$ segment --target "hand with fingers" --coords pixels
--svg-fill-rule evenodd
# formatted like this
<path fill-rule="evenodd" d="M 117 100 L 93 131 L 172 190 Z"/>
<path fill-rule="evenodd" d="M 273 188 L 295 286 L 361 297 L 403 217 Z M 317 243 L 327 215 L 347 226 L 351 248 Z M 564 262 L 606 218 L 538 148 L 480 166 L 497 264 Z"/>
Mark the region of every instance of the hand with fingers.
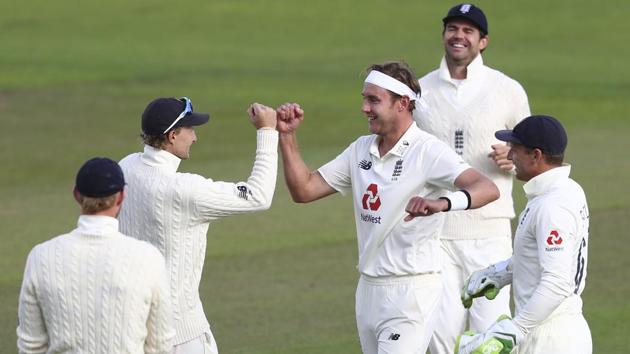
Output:
<path fill-rule="evenodd" d="M 447 210 L 448 206 L 448 202 L 443 199 L 427 199 L 417 196 L 410 199 L 405 209 L 408 214 L 404 219 L 405 222 L 410 221 L 416 217 L 421 216 L 428 216 L 440 212 Z"/>
<path fill-rule="evenodd" d="M 466 281 L 462 289 L 461 296 L 462 305 L 466 308 L 470 308 L 472 305 L 474 297 L 475 298 L 483 296 L 490 300 L 494 299 L 498 294 L 500 289 L 512 282 L 512 275 L 511 260 L 509 259 L 504 261 L 494 264 L 484 269 L 474 271 Z"/>
<path fill-rule="evenodd" d="M 294 132 L 304 119 L 304 112 L 298 103 L 286 103 L 276 108 L 277 116 L 277 128 L 280 133 L 290 133 Z"/>
<path fill-rule="evenodd" d="M 249 116 L 250 121 L 257 129 L 266 128 L 270 128 L 275 129 L 277 124 L 276 111 L 272 108 L 258 103 L 254 103 L 250 105 L 247 111 Z"/>
<path fill-rule="evenodd" d="M 510 147 L 504 144 L 495 144 L 491 146 L 492 150 L 488 155 L 489 159 L 490 157 L 500 169 L 506 172 L 508 172 L 512 170 L 514 166 L 511 160 L 508 159 L 508 155 Z"/>

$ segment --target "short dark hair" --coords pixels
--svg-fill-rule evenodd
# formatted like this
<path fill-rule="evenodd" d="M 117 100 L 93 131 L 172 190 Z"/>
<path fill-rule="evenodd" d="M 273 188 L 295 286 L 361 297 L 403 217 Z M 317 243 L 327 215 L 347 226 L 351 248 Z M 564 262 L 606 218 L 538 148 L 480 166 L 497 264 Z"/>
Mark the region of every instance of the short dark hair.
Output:
<path fill-rule="evenodd" d="M 564 160 L 564 153 L 554 154 L 549 154 L 538 148 L 528 147 L 530 146 L 523 145 L 529 154 L 533 153 L 534 149 L 538 149 L 542 152 L 543 160 L 544 160 L 546 164 L 554 166 L 560 166 L 563 164 Z"/>
<path fill-rule="evenodd" d="M 558 154 L 548 154 L 543 152 L 544 159 L 547 164 L 551 165 L 560 166 L 563 164 L 564 160 L 564 153 Z"/>
<path fill-rule="evenodd" d="M 167 134 L 156 135 L 151 135 L 143 133 L 140 135 L 145 145 L 148 145 L 157 149 L 162 149 L 166 146 L 167 140 L 167 135 L 170 131 L 174 131 L 178 135 L 182 127 L 178 127 L 168 131 Z"/>
<path fill-rule="evenodd" d="M 402 61 L 390 61 L 380 64 L 372 64 L 365 70 L 368 73 L 373 70 L 381 72 L 405 84 L 420 97 L 421 89 L 414 72 L 406 62 Z M 415 108 L 415 101 L 410 100 L 409 111 L 412 112 Z M 388 90 L 394 99 L 402 98 L 402 96 Z"/>

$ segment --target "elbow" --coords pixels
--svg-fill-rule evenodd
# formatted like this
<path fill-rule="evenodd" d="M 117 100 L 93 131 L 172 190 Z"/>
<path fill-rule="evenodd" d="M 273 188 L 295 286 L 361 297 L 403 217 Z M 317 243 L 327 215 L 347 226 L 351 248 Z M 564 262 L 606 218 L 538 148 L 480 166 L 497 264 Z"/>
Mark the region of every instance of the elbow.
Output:
<path fill-rule="evenodd" d="M 293 202 L 301 204 L 307 203 L 313 200 L 310 199 L 305 195 L 294 193 L 291 194 Z"/>
<path fill-rule="evenodd" d="M 490 194 L 489 192 L 490 198 L 490 202 L 494 201 L 499 199 L 500 195 L 500 192 L 497 186 L 491 180 L 490 182 L 491 186 L 490 187 Z"/>

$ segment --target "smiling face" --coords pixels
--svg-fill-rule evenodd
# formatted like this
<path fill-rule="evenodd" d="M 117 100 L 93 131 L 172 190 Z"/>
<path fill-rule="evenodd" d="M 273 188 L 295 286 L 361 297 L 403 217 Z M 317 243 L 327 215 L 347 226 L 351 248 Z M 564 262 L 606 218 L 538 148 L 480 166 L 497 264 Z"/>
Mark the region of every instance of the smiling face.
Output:
<path fill-rule="evenodd" d="M 524 181 L 528 181 L 536 175 L 535 169 L 536 165 L 536 156 L 535 151 L 521 144 L 513 143 L 507 143 L 510 148 L 507 158 L 513 162 L 517 179 Z"/>
<path fill-rule="evenodd" d="M 466 66 L 472 62 L 482 50 L 486 48 L 488 41 L 488 36 L 482 37 L 481 33 L 477 27 L 471 22 L 465 19 L 453 18 L 445 24 L 443 35 L 443 42 L 445 50 L 445 55 L 448 62 L 461 66 Z"/>
<path fill-rule="evenodd" d="M 363 98 L 362 111 L 368 118 L 369 130 L 372 134 L 376 134 L 381 136 L 385 136 L 393 132 L 398 130 L 399 121 L 396 106 L 396 100 L 389 91 L 385 89 L 370 83 L 365 83 L 362 93 Z"/>

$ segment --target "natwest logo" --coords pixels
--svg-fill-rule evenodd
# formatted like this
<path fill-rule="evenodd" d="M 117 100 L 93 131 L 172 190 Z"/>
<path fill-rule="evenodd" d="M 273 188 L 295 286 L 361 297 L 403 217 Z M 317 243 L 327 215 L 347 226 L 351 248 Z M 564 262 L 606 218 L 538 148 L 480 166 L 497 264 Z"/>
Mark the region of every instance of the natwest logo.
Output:
<path fill-rule="evenodd" d="M 362 198 L 362 205 L 363 209 L 375 211 L 378 210 L 381 204 L 380 198 L 378 195 L 378 186 L 375 184 L 370 184 L 367 188 L 366 192 Z"/>
<path fill-rule="evenodd" d="M 549 246 L 560 245 L 562 244 L 563 240 L 562 238 L 556 230 L 552 230 L 546 241 Z"/>

